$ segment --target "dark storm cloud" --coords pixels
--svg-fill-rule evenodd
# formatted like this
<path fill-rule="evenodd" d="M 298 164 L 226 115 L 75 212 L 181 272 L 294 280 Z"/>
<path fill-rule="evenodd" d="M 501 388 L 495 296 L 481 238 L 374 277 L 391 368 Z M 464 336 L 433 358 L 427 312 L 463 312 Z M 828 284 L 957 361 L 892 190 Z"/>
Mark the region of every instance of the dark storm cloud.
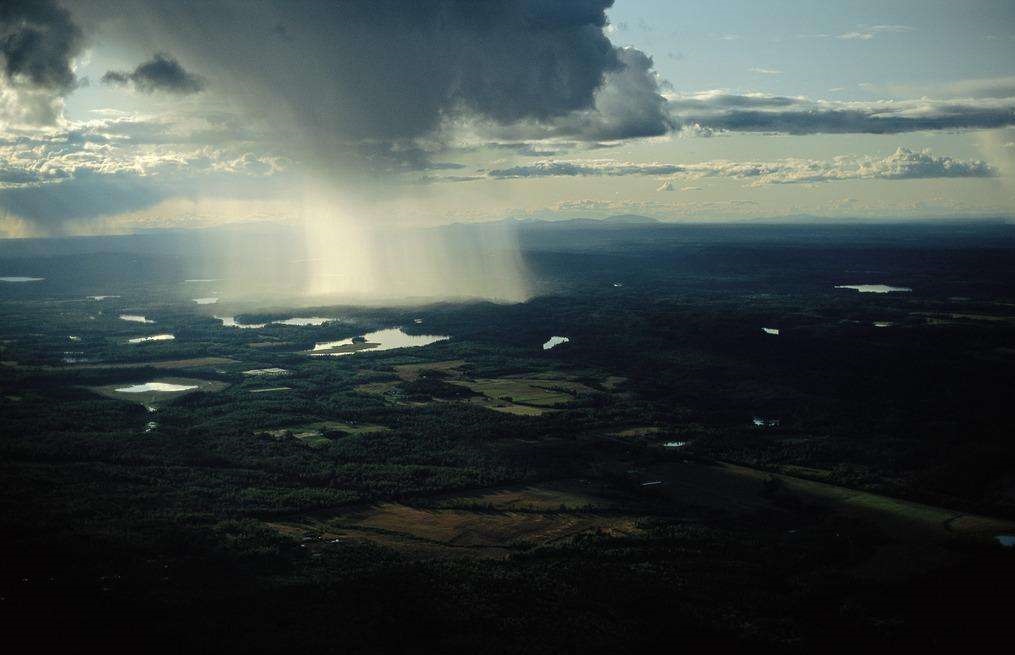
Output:
<path fill-rule="evenodd" d="M 182 95 L 197 93 L 204 89 L 205 81 L 200 77 L 186 71 L 177 60 L 163 53 L 157 53 L 152 59 L 137 66 L 132 72 L 120 71 L 108 71 L 102 78 L 102 83 L 121 85 L 132 84 L 136 90 L 145 93 L 152 93 L 158 91 Z"/>
<path fill-rule="evenodd" d="M 623 48 L 619 54 L 623 67 L 622 71 L 610 75 L 610 83 L 605 85 L 597 97 L 596 106 L 598 117 L 602 122 L 597 133 L 593 131 L 594 140 L 612 140 L 663 135 L 673 129 L 675 124 L 667 109 L 665 98 L 659 92 L 660 83 L 654 71 L 652 58 L 635 48 Z"/>
<path fill-rule="evenodd" d="M 66 10 L 50 0 L 3 0 L 0 4 L 0 52 L 5 77 L 13 82 L 65 93 L 75 87 L 76 79 L 71 67 L 71 61 L 81 50 L 84 44 L 83 34 Z"/>
<path fill-rule="evenodd" d="M 653 61 L 648 55 L 634 48 L 623 48 L 618 51 L 620 69 L 606 73 L 606 82 L 596 95 L 595 110 L 565 117 L 555 122 L 552 129 L 559 134 L 589 141 L 608 141 L 664 135 L 674 128 L 675 123 L 668 110 L 666 100 L 660 93 L 660 84 L 653 69 Z"/>
<path fill-rule="evenodd" d="M 636 51 L 614 48 L 604 31 L 610 0 L 419 0 L 415 2 L 388 0 L 332 2 L 265 0 L 209 3 L 146 0 L 125 16 L 114 2 L 83 4 L 79 11 L 108 24 L 122 39 L 175 53 L 189 61 L 199 61 L 219 89 L 274 115 L 278 123 L 287 123 L 304 138 L 301 144 L 325 159 L 338 159 L 356 151 L 350 144 L 402 142 L 423 139 L 440 142 L 447 127 L 462 119 L 498 126 L 541 124 L 579 139 L 636 136 L 665 132 L 668 117 L 647 57 Z M 607 79 L 628 85 L 610 95 L 603 85 Z"/>
<path fill-rule="evenodd" d="M 593 107 L 561 115 L 550 120 L 536 121 L 531 120 L 488 126 L 485 132 L 498 140 L 525 141 L 546 139 L 571 140 L 587 144 L 665 135 L 677 125 L 660 90 L 661 83 L 654 71 L 652 58 L 635 48 L 619 48 L 617 52 L 618 66 L 604 74 L 603 84 L 595 92 Z"/>

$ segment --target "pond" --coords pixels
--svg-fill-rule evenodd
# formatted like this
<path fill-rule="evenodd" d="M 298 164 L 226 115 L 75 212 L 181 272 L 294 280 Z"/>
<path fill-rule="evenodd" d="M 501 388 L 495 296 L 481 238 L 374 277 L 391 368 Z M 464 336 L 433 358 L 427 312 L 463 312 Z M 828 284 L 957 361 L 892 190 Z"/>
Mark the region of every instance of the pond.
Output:
<path fill-rule="evenodd" d="M 265 323 L 249 324 L 243 324 L 236 322 L 235 317 L 231 316 L 214 316 L 213 318 L 221 321 L 223 327 L 234 327 L 244 329 L 262 328 L 266 325 Z"/>
<path fill-rule="evenodd" d="M 254 376 L 275 376 L 286 375 L 290 372 L 286 369 L 275 367 L 270 368 L 252 369 L 243 371 L 243 375 Z"/>
<path fill-rule="evenodd" d="M 911 292 L 913 289 L 906 287 L 899 287 L 883 284 L 860 284 L 856 285 L 836 285 L 835 289 L 848 289 L 857 291 L 861 293 L 871 293 L 882 294 L 896 292 Z"/>
<path fill-rule="evenodd" d="M 571 340 L 567 337 L 559 336 L 552 336 L 549 340 L 545 342 L 542 346 L 543 350 L 549 350 L 559 345 L 565 343 L 567 343 Z"/>
<path fill-rule="evenodd" d="M 326 355 L 335 356 L 347 355 L 363 351 L 381 351 L 399 348 L 419 347 L 450 339 L 450 336 L 436 335 L 411 335 L 406 333 L 400 328 L 390 328 L 373 332 L 367 333 L 361 337 L 356 337 L 335 341 L 317 343 L 310 354 L 316 356 Z"/>
<path fill-rule="evenodd" d="M 149 342 L 162 341 L 174 340 L 175 336 L 171 334 L 158 334 L 149 336 L 133 338 L 128 340 L 128 343 L 133 344 Z"/>
<path fill-rule="evenodd" d="M 130 322 L 135 322 L 139 323 L 152 324 L 156 321 L 147 318 L 142 315 L 124 314 L 120 314 L 119 319 Z"/>
<path fill-rule="evenodd" d="M 327 323 L 341 321 L 341 319 L 330 317 L 324 317 L 313 316 L 309 317 L 293 317 L 282 320 L 270 321 L 271 325 L 296 326 L 302 327 L 311 326 L 321 326 Z M 234 327 L 243 329 L 262 328 L 270 324 L 269 323 L 244 324 L 236 322 L 235 316 L 215 316 L 213 317 L 221 321 L 224 327 Z M 210 303 L 198 303 L 201 304 L 212 304 Z"/>
<path fill-rule="evenodd" d="M 9 276 L 4 277 L 0 277 L 0 282 L 13 283 L 21 283 L 36 282 L 45 280 L 45 278 L 39 277 L 10 276 Z"/>
<path fill-rule="evenodd" d="M 217 303 L 219 299 L 216 297 L 204 297 L 200 298 L 196 298 L 192 301 L 199 305 L 208 305 Z"/>
<path fill-rule="evenodd" d="M 116 388 L 115 391 L 122 393 L 173 392 L 179 392 L 197 389 L 199 385 L 186 385 L 163 382 L 146 382 L 148 383 L 136 384 L 128 387 Z"/>
<path fill-rule="evenodd" d="M 341 321 L 337 318 L 327 317 L 318 317 L 294 317 L 283 320 L 275 321 L 271 322 L 274 324 L 292 326 L 320 326 L 326 323 Z"/>

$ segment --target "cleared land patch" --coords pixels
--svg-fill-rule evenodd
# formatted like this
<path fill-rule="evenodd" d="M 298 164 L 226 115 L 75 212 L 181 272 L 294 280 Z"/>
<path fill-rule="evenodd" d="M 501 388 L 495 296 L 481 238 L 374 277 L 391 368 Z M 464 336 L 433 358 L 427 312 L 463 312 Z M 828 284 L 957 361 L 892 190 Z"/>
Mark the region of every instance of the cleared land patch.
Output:
<path fill-rule="evenodd" d="M 656 426 L 638 426 L 624 429 L 610 434 L 621 437 L 640 437 L 654 435 L 663 432 L 664 428 Z"/>
<path fill-rule="evenodd" d="M 605 378 L 600 384 L 602 388 L 613 391 L 623 384 L 627 382 L 628 379 L 626 377 L 610 375 Z"/>
<path fill-rule="evenodd" d="M 407 504 L 388 502 L 355 509 L 338 515 L 301 517 L 290 521 L 275 521 L 267 524 L 280 532 L 291 535 L 314 535 L 313 541 L 321 547 L 329 547 L 334 541 L 353 540 L 367 541 L 395 549 L 410 556 L 426 558 L 466 557 L 502 558 L 517 550 L 564 540 L 586 533 L 621 536 L 638 534 L 642 516 L 614 511 L 612 502 L 566 486 L 530 486 L 522 488 L 500 489 L 438 500 L 433 507 L 420 507 Z"/>
<path fill-rule="evenodd" d="M 390 429 L 380 425 L 339 422 L 337 421 L 322 421 L 302 425 L 262 431 L 258 433 L 277 438 L 281 438 L 290 435 L 310 446 L 318 447 L 327 445 L 332 441 L 324 435 L 330 432 L 341 432 L 351 435 L 369 434 L 389 431 Z"/>
<path fill-rule="evenodd" d="M 456 369 L 458 369 L 466 364 L 465 360 L 450 360 L 444 361 L 397 365 L 393 367 L 397 376 L 402 380 L 411 382 L 417 380 L 424 371 L 435 371 L 445 373 L 453 372 L 458 373 Z"/>
<path fill-rule="evenodd" d="M 466 402 L 495 411 L 510 414 L 521 416 L 539 416 L 550 411 L 555 411 L 550 409 L 516 404 L 501 400 L 492 399 L 485 396 L 480 396 L 466 400 Z"/>
<path fill-rule="evenodd" d="M 553 407 L 571 402 L 580 394 L 592 392 L 591 388 L 579 383 L 567 380 L 531 378 L 505 378 L 466 380 L 453 380 L 449 383 L 463 386 L 490 399 L 543 408 Z"/>
<path fill-rule="evenodd" d="M 959 511 L 852 489 L 826 483 L 724 463 L 723 468 L 733 475 L 759 481 L 774 478 L 783 484 L 788 490 L 805 494 L 813 498 L 828 502 L 848 511 L 862 512 L 880 518 L 883 525 L 898 524 L 927 529 L 939 536 L 954 536 L 992 539 L 997 533 L 1015 531 L 1015 522 L 1009 520 L 964 513 Z"/>
<path fill-rule="evenodd" d="M 390 400 L 400 400 L 403 395 L 397 387 L 399 383 L 398 381 L 386 381 L 384 382 L 374 382 L 358 385 L 352 390 L 366 395 L 379 396 L 384 397 Z"/>
<path fill-rule="evenodd" d="M 462 359 L 397 365 L 393 367 L 397 380 L 364 383 L 355 387 L 355 391 L 369 395 L 380 396 L 392 402 L 403 402 L 406 394 L 398 385 L 420 381 L 430 371 L 442 373 L 443 382 L 468 389 L 477 395 L 470 398 L 455 400 L 438 399 L 439 402 L 464 402 L 500 412 L 523 416 L 537 416 L 573 401 L 581 394 L 595 392 L 593 388 L 555 372 L 546 372 L 507 376 L 496 378 L 469 378 L 460 369 L 468 363 Z"/>

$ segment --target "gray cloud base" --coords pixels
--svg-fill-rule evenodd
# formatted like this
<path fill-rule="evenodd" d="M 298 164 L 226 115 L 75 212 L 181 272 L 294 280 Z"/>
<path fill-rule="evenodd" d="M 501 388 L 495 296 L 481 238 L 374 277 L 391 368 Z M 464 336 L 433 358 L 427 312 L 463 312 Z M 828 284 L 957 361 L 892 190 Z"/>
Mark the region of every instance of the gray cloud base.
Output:
<path fill-rule="evenodd" d="M 707 134 L 712 131 L 785 133 L 794 135 L 852 133 L 891 134 L 929 130 L 970 129 L 991 129 L 1015 125 L 1015 98 L 996 97 L 966 98 L 940 100 L 928 99 L 863 102 L 834 102 L 758 94 L 734 94 L 713 92 L 673 98 L 667 103 L 676 123 Z"/>

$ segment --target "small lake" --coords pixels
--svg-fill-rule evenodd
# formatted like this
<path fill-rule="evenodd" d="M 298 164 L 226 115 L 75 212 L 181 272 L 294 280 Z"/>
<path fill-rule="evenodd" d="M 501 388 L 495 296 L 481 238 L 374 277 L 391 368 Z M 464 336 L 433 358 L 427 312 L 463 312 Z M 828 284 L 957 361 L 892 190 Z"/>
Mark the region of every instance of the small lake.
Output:
<path fill-rule="evenodd" d="M 273 376 L 288 375 L 289 371 L 285 369 L 276 367 L 272 367 L 270 368 L 254 369 L 243 371 L 243 375 L 256 376 Z"/>
<path fill-rule="evenodd" d="M 119 319 L 130 322 L 135 322 L 139 323 L 152 324 L 156 321 L 148 319 L 142 315 L 124 314 L 120 314 Z"/>
<path fill-rule="evenodd" d="M 870 293 L 883 294 L 895 292 L 911 292 L 913 289 L 906 287 L 899 287 L 883 284 L 861 284 L 857 285 L 836 285 L 835 289 L 848 289 L 857 291 L 861 293 Z"/>
<path fill-rule="evenodd" d="M 419 347 L 450 339 L 450 336 L 436 335 L 411 335 L 406 333 L 400 328 L 390 328 L 373 332 L 367 333 L 360 338 L 352 338 L 335 341 L 317 343 L 310 354 L 316 356 L 326 355 L 335 356 L 343 356 L 365 351 L 375 352 L 400 348 Z"/>
<path fill-rule="evenodd" d="M 235 317 L 231 316 L 214 316 L 213 318 L 221 321 L 223 327 L 232 327 L 244 329 L 261 328 L 265 327 L 266 323 L 248 324 L 243 324 L 236 322 Z"/>
<path fill-rule="evenodd" d="M 196 298 L 192 301 L 199 305 L 207 305 L 214 304 L 218 302 L 218 297 L 205 297 L 201 298 Z"/>
<path fill-rule="evenodd" d="M 283 320 L 271 322 L 278 325 L 297 326 L 320 326 L 326 323 L 340 321 L 340 319 L 329 317 L 294 317 Z"/>
<path fill-rule="evenodd" d="M 133 338 L 128 340 L 128 343 L 133 344 L 149 342 L 162 341 L 174 340 L 175 336 L 171 334 L 158 334 L 149 336 Z"/>
<path fill-rule="evenodd" d="M 263 328 L 270 324 L 276 325 L 306 327 L 307 326 L 321 326 L 330 322 L 340 322 L 342 319 L 331 317 L 294 317 L 282 320 L 272 321 L 268 323 L 242 324 L 236 321 L 234 316 L 214 316 L 214 318 L 221 321 L 223 327 L 232 327 L 244 329 L 250 329 Z M 201 304 L 213 304 L 211 303 L 198 303 Z"/>
<path fill-rule="evenodd" d="M 763 327 L 762 329 L 763 333 L 770 335 L 779 335 L 781 331 L 777 328 Z"/>
<path fill-rule="evenodd" d="M 45 278 L 39 277 L 10 276 L 9 276 L 4 277 L 0 277 L 0 282 L 13 283 L 23 283 L 36 282 L 45 280 Z"/>
<path fill-rule="evenodd" d="M 543 350 L 549 350 L 555 347 L 564 343 L 567 343 L 571 340 L 567 337 L 559 336 L 553 336 L 542 345 Z"/>
<path fill-rule="evenodd" d="M 116 392 L 125 393 L 170 392 L 179 392 L 197 389 L 199 385 L 185 385 L 162 382 L 146 382 L 148 383 L 138 384 L 121 388 L 116 388 Z"/>

